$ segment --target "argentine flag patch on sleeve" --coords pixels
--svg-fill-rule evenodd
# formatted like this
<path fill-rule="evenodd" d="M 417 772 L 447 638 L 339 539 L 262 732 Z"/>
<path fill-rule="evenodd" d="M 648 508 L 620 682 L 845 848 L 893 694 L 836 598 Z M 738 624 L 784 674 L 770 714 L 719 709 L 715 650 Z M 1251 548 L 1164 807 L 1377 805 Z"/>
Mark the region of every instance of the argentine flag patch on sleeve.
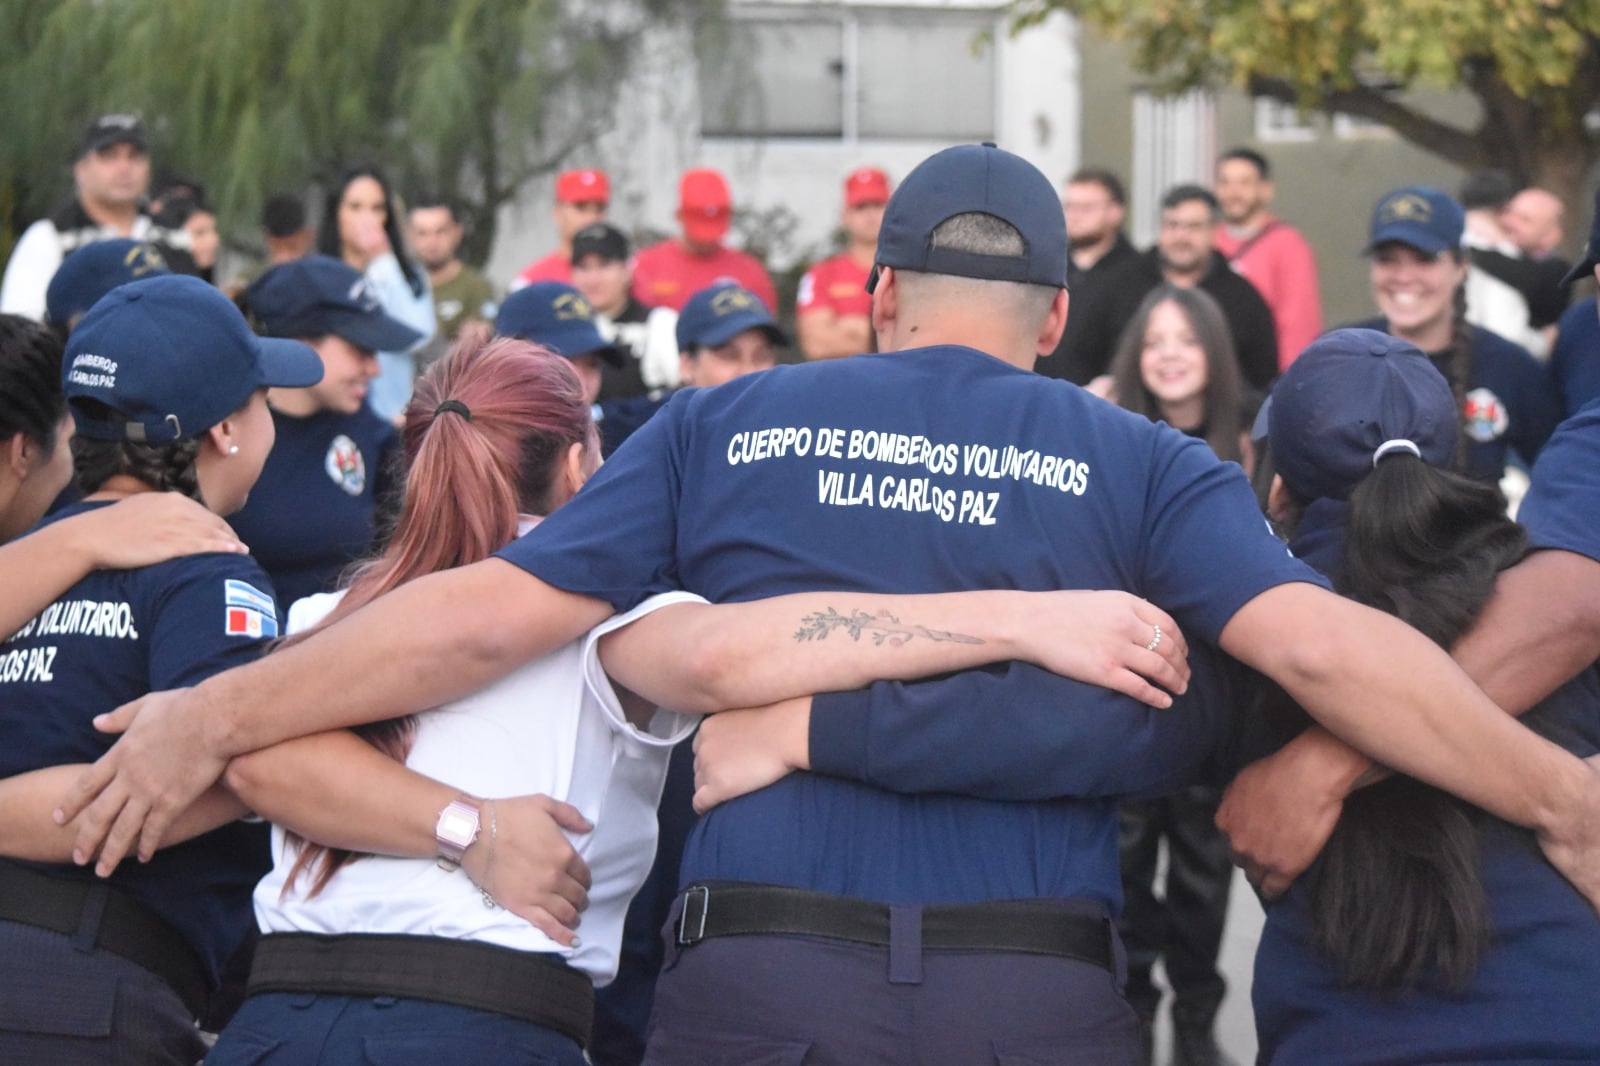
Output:
<path fill-rule="evenodd" d="M 278 634 L 275 603 L 272 597 L 246 582 L 228 578 L 225 582 L 225 633 L 259 639 L 264 638 L 275 638 Z"/>

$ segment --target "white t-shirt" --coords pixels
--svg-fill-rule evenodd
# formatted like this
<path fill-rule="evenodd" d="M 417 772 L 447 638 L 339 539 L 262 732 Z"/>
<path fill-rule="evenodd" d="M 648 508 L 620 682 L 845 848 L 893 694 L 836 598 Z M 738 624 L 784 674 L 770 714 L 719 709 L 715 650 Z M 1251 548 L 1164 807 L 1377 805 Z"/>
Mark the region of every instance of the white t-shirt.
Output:
<path fill-rule="evenodd" d="M 66 254 L 61 234 L 50 217 L 31 223 L 16 243 L 0 284 L 0 313 L 20 315 L 42 323 L 46 315 L 48 286 Z M 136 217 L 130 232 L 126 234 L 111 226 L 101 227 L 93 239 L 114 239 L 126 236 L 142 241 L 151 235 L 154 225 L 151 217 L 141 214 Z"/>
<path fill-rule="evenodd" d="M 274 869 L 255 889 L 256 916 L 263 932 L 404 934 L 476 940 L 520 950 L 557 953 L 602 986 L 615 976 L 625 911 L 652 866 L 657 840 L 656 808 L 662 791 L 671 747 L 691 733 L 698 718 L 660 709 L 644 732 L 629 723 L 598 659 L 598 637 L 664 606 L 704 599 L 678 591 L 656 596 L 469 697 L 420 715 L 407 766 L 477 797 L 492 798 L 542 793 L 575 806 L 595 828 L 589 833 L 568 836 L 590 868 L 593 882 L 577 949 L 563 947 L 503 907 L 490 908 L 464 871 L 444 872 L 433 860 L 366 856 L 341 868 L 319 894 L 306 900 L 303 880 L 285 894 L 285 881 L 297 854 L 280 827 L 273 826 Z M 325 594 L 298 601 L 289 611 L 289 632 L 305 630 L 327 615 L 342 594 Z"/>

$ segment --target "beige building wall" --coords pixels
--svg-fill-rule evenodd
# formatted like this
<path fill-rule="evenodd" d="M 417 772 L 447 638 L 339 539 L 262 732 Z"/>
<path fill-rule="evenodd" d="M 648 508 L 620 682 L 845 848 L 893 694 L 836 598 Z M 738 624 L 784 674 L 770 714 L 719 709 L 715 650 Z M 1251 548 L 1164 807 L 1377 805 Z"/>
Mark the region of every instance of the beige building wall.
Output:
<path fill-rule="evenodd" d="M 1217 152 L 1244 145 L 1261 152 L 1272 163 L 1277 193 L 1276 212 L 1302 230 L 1318 255 L 1325 319 L 1331 327 L 1375 314 L 1367 289 L 1367 273 L 1360 255 L 1372 206 L 1385 192 L 1406 184 L 1430 184 L 1455 194 L 1464 175 L 1460 169 L 1407 143 L 1385 130 L 1360 129 L 1347 120 L 1318 116 L 1309 120 L 1309 131 L 1278 131 L 1285 139 L 1261 136 L 1269 131 L 1257 123 L 1257 105 L 1242 92 L 1227 90 L 1214 94 L 1214 142 Z M 1081 37 L 1083 163 L 1110 167 L 1134 188 L 1135 98 L 1148 82 L 1130 69 L 1124 49 L 1084 28 Z M 1466 94 L 1431 93 L 1417 97 L 1423 104 L 1454 121 L 1471 120 L 1474 104 Z"/>

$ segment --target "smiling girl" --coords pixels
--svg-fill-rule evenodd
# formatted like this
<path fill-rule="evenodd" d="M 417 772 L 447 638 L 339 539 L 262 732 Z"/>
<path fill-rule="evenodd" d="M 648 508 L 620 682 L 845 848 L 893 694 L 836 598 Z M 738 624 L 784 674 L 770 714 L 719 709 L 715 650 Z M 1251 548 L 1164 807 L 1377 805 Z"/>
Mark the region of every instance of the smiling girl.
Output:
<path fill-rule="evenodd" d="M 1513 450 L 1529 466 L 1561 420 L 1561 405 L 1546 371 L 1524 349 L 1497 334 L 1467 323 L 1465 289 L 1471 266 L 1461 245 L 1465 216 L 1459 204 L 1438 189 L 1409 186 L 1387 194 L 1374 208 L 1368 245 L 1370 290 L 1380 316 L 1357 325 L 1382 331 L 1417 345 L 1446 377 L 1455 395 L 1461 430 L 1453 469 L 1479 480 L 1498 481 Z"/>
<path fill-rule="evenodd" d="M 1237 359 L 1228 326 L 1215 299 L 1196 289 L 1164 285 L 1152 291 L 1139 308 L 1123 334 L 1111 367 L 1114 400 L 1122 407 L 1206 440 L 1221 459 L 1241 460 L 1240 385 Z"/>
<path fill-rule="evenodd" d="M 1150 1040 L 1162 995 L 1150 976 L 1155 961 L 1162 958 L 1173 993 L 1171 1011 L 1181 1061 L 1203 1061 L 1214 1050 L 1213 1021 L 1226 989 L 1216 965 L 1233 871 L 1227 845 L 1212 823 L 1220 796 L 1215 788 L 1196 784 L 1164 797 L 1123 802 L 1119 814 L 1119 847 L 1126 903 L 1119 927 L 1128 950 L 1127 998 L 1139 1017 L 1143 1039 Z M 1204 291 L 1167 284 L 1150 292 L 1124 331 L 1110 370 L 1115 399 L 1122 407 L 1206 441 L 1221 459 L 1245 463 L 1240 376 L 1232 335 L 1219 304 Z M 1164 841 L 1170 859 L 1164 900 L 1153 894 L 1157 860 Z"/>

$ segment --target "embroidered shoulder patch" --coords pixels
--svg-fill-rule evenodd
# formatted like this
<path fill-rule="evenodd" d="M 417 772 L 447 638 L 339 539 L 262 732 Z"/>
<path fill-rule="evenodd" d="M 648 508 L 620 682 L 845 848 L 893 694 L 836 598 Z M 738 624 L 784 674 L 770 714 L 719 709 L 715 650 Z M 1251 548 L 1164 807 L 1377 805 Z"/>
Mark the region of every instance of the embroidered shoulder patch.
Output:
<path fill-rule="evenodd" d="M 274 599 L 247 582 L 236 579 L 227 579 L 224 584 L 225 602 L 225 633 L 258 639 L 275 638 L 278 634 Z"/>

